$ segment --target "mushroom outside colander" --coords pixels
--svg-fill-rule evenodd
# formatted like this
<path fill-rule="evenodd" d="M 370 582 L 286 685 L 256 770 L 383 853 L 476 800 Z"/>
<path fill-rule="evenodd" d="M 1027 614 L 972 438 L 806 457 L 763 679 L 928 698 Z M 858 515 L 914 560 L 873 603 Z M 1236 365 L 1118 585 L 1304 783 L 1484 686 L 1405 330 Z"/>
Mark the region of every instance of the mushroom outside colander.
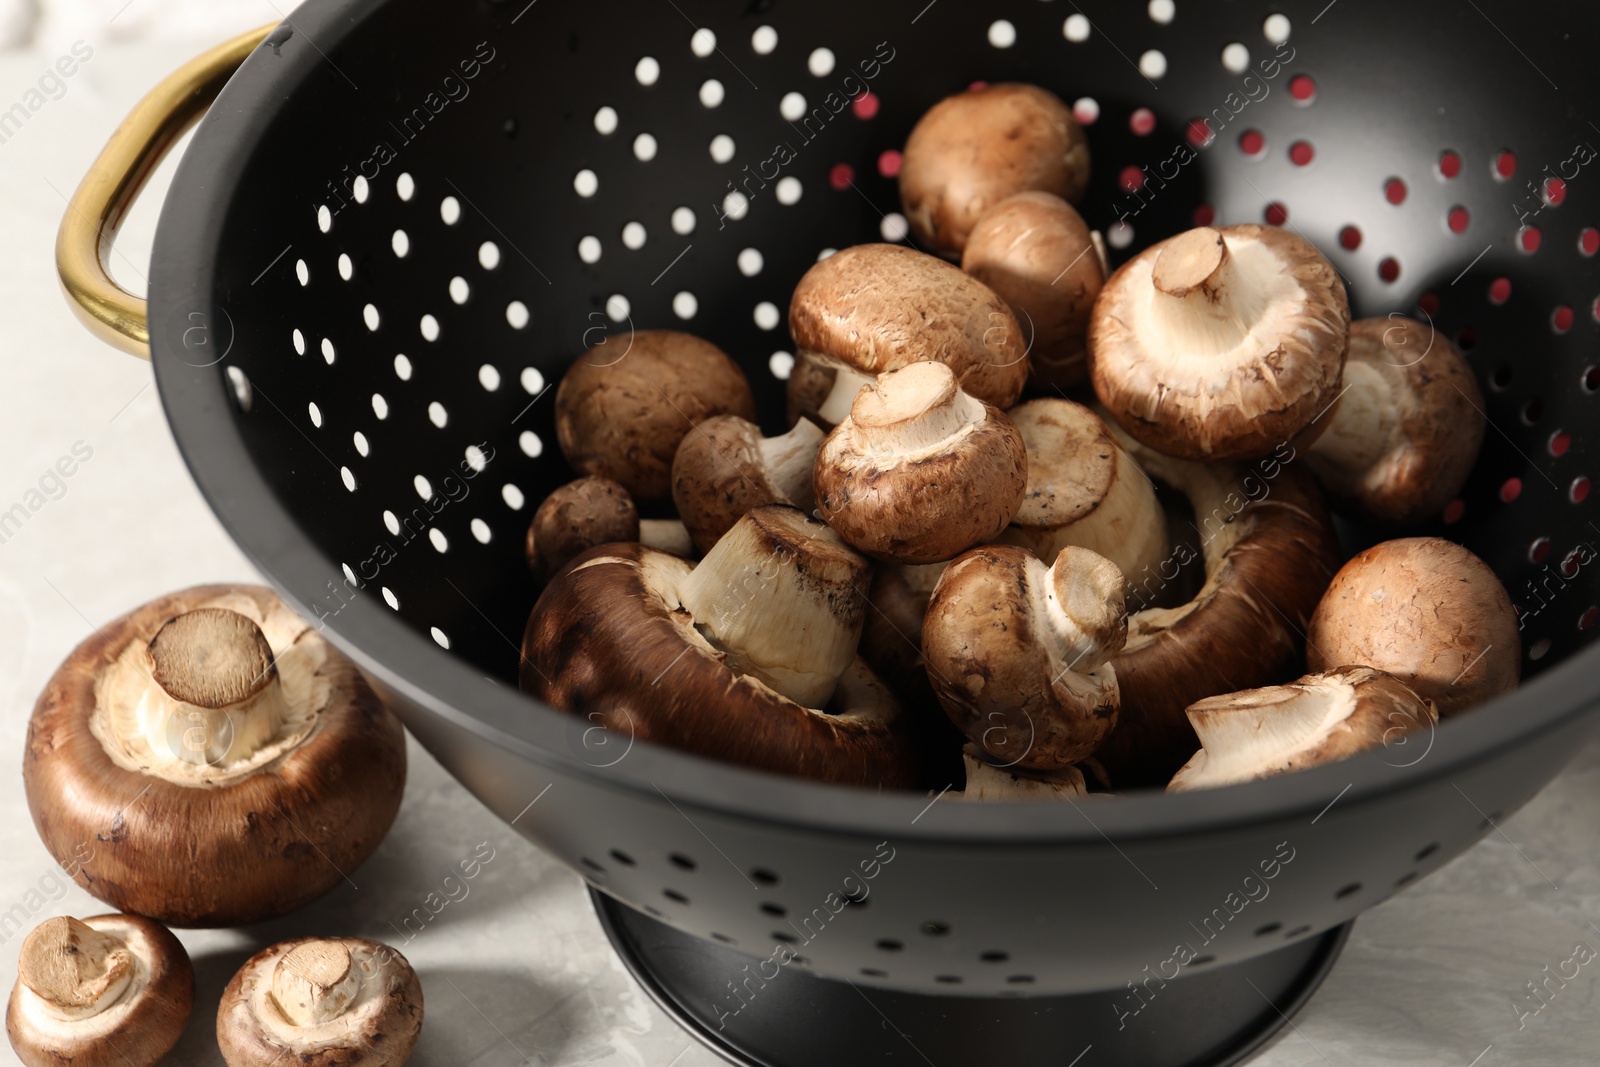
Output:
<path fill-rule="evenodd" d="M 1086 1063 L 1219 1064 L 1249 1053 L 1311 993 L 1355 915 L 1456 856 L 1534 794 L 1592 732 L 1600 687 L 1593 509 L 1586 502 L 1594 458 L 1600 181 L 1588 45 L 1600 19 L 1587 5 L 1559 4 L 1535 21 L 1513 3 L 1039 3 L 810 3 L 329 0 L 199 59 L 150 96 L 108 146 L 65 220 L 58 256 L 66 286 L 97 333 L 152 358 L 171 427 L 201 489 L 244 552 L 382 684 L 415 735 L 486 804 L 588 879 L 613 940 L 656 998 L 735 1063 L 850 1064 L 895 1055 L 936 1063 Z M 1118 261 L 1199 219 L 1291 225 L 1323 249 L 1346 277 L 1357 315 L 1413 314 L 1459 342 L 1482 380 L 1492 427 L 1473 481 L 1429 530 L 1463 542 L 1491 563 L 1523 611 L 1524 687 L 1423 737 L 1301 774 L 1199 794 L 1004 807 L 853 791 L 749 772 L 617 736 L 534 704 L 515 689 L 518 640 L 535 593 L 522 560 L 522 533 L 540 497 L 570 477 L 554 443 L 552 387 L 569 361 L 608 332 L 671 326 L 704 335 L 741 360 L 772 432 L 781 425 L 789 290 L 823 250 L 899 235 L 894 153 L 927 106 L 975 81 L 1034 81 L 1074 103 L 1090 134 L 1095 175 L 1082 209 Z M 155 159 L 226 81 L 183 160 L 159 223 L 147 309 L 105 279 L 94 220 L 113 226 Z M 1348 548 L 1379 535 L 1346 528 Z"/>

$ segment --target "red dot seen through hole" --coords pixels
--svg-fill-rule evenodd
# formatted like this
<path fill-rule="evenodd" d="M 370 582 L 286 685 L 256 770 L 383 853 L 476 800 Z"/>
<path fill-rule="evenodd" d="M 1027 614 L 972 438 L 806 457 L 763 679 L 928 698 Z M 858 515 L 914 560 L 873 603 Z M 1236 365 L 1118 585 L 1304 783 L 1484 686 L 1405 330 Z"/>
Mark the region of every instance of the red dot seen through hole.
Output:
<path fill-rule="evenodd" d="M 1263 213 L 1266 224 L 1274 226 L 1283 226 L 1287 221 L 1289 216 L 1288 209 L 1281 203 L 1274 202 L 1268 204 Z"/>
<path fill-rule="evenodd" d="M 1551 177 L 1546 180 L 1544 188 L 1544 200 L 1550 206 L 1559 206 L 1565 201 L 1567 189 L 1565 181 L 1558 177 Z"/>
<path fill-rule="evenodd" d="M 1310 164 L 1315 156 L 1315 148 L 1307 141 L 1298 141 L 1290 146 L 1289 155 L 1292 163 L 1298 166 L 1305 166 Z"/>
<path fill-rule="evenodd" d="M 1529 554 L 1529 560 L 1533 565 L 1542 565 L 1548 557 L 1552 548 L 1550 538 L 1541 536 L 1534 541 L 1530 547 Z"/>
<path fill-rule="evenodd" d="M 1579 476 L 1572 483 L 1569 489 L 1569 498 L 1573 504 L 1581 504 L 1586 500 L 1589 493 L 1591 483 L 1589 478 L 1585 476 Z"/>
<path fill-rule="evenodd" d="M 1153 112 L 1147 108 L 1138 108 L 1130 116 L 1129 124 L 1132 132 L 1139 136 L 1145 136 L 1154 131 L 1156 124 L 1156 118 Z"/>
<path fill-rule="evenodd" d="M 1465 503 L 1459 499 L 1450 501 L 1445 507 L 1442 516 L 1443 522 L 1448 525 L 1455 524 L 1463 518 L 1465 511 Z"/>
<path fill-rule="evenodd" d="M 1353 225 L 1347 225 L 1340 230 L 1339 237 L 1340 246 L 1348 251 L 1356 251 L 1362 244 L 1362 234 L 1360 229 Z"/>
<path fill-rule="evenodd" d="M 1216 218 L 1214 208 L 1209 204 L 1200 204 L 1194 210 L 1192 217 L 1193 225 L 1199 227 L 1212 225 Z"/>
<path fill-rule="evenodd" d="M 903 154 L 897 150 L 891 149 L 883 152 L 878 159 L 878 168 L 881 175 L 886 178 L 896 178 L 900 173 L 903 163 Z"/>
<path fill-rule="evenodd" d="M 1600 621 L 1600 606 L 1591 606 L 1583 612 L 1578 621 L 1578 627 L 1580 631 L 1586 631 L 1592 627 L 1596 621 Z"/>
<path fill-rule="evenodd" d="M 1440 154 L 1438 162 L 1439 174 L 1446 179 L 1454 179 L 1462 172 L 1462 158 L 1454 151 L 1447 150 Z"/>
<path fill-rule="evenodd" d="M 1522 491 L 1522 480 L 1518 477 L 1513 476 L 1505 481 L 1500 488 L 1499 495 L 1502 502 L 1508 504 L 1514 502 L 1519 498 Z"/>
<path fill-rule="evenodd" d="M 854 179 L 854 169 L 849 163 L 838 163 L 830 169 L 830 183 L 835 190 L 843 190 L 850 187 Z"/>
<path fill-rule="evenodd" d="M 1580 253 L 1586 256 L 1592 256 L 1600 251 L 1600 230 L 1591 227 L 1585 229 L 1580 233 L 1579 244 Z"/>
<path fill-rule="evenodd" d="M 1405 201 L 1408 189 L 1405 182 L 1397 177 L 1392 177 L 1386 181 L 1384 188 L 1385 196 L 1389 203 L 1393 205 L 1400 205 Z"/>
<path fill-rule="evenodd" d="M 1551 455 L 1556 458 L 1560 458 L 1566 455 L 1570 448 L 1571 442 L 1570 434 L 1565 431 L 1556 431 L 1550 438 L 1548 442 L 1548 448 Z"/>
<path fill-rule="evenodd" d="M 1430 317 L 1437 315 L 1440 307 L 1440 298 L 1434 292 L 1426 292 L 1418 299 L 1418 309 Z"/>
<path fill-rule="evenodd" d="M 1196 147 L 1206 146 L 1212 139 L 1213 135 L 1209 123 L 1204 119 L 1197 118 L 1190 121 L 1186 130 L 1186 137 L 1189 143 Z"/>
<path fill-rule="evenodd" d="M 1248 156 L 1258 156 L 1262 154 L 1265 148 L 1265 136 L 1258 131 L 1254 130 L 1247 130 L 1240 137 L 1239 144 L 1241 151 Z"/>
<path fill-rule="evenodd" d="M 1291 96 L 1297 101 L 1304 103 L 1310 103 L 1316 97 L 1316 83 L 1309 75 L 1299 74 L 1290 80 L 1289 89 Z"/>
<path fill-rule="evenodd" d="M 1509 300 L 1512 290 L 1512 284 L 1508 278 L 1500 277 L 1492 281 L 1489 288 L 1489 300 L 1496 305 L 1502 305 Z"/>
<path fill-rule="evenodd" d="M 852 111 L 859 120 L 870 120 L 877 115 L 881 106 L 879 98 L 871 92 L 867 92 L 856 98 L 852 104 Z"/>
<path fill-rule="evenodd" d="M 1130 165 L 1123 168 L 1119 176 L 1119 185 L 1125 193 L 1134 193 L 1145 185 L 1145 175 L 1139 166 Z"/>
<path fill-rule="evenodd" d="M 1447 225 L 1451 232 L 1457 234 L 1465 233 L 1470 224 L 1470 213 L 1467 208 L 1459 205 L 1450 209 L 1447 215 Z"/>
<path fill-rule="evenodd" d="M 1542 233 L 1537 226 L 1526 226 L 1519 230 L 1517 237 L 1517 242 L 1519 250 L 1526 254 L 1531 254 L 1537 251 L 1542 243 Z"/>
<path fill-rule="evenodd" d="M 1378 264 L 1378 273 L 1381 280 L 1388 283 L 1392 283 L 1400 277 L 1401 269 L 1399 261 L 1393 257 L 1386 257 Z"/>
<path fill-rule="evenodd" d="M 1559 334 L 1564 334 L 1569 331 L 1573 324 L 1575 314 L 1571 308 L 1563 305 L 1556 308 L 1552 314 L 1551 323 L 1553 331 Z"/>
<path fill-rule="evenodd" d="M 1516 155 L 1509 151 L 1502 151 L 1495 156 L 1493 163 L 1493 174 L 1499 180 L 1507 180 L 1515 174 L 1517 163 Z"/>

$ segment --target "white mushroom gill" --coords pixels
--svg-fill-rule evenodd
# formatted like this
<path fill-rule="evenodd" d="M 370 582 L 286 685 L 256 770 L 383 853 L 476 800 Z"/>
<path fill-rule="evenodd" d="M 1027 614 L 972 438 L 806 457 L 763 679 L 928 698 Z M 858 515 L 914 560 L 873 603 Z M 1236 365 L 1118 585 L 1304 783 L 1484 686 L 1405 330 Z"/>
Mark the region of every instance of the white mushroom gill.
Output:
<path fill-rule="evenodd" d="M 1347 681 L 1324 677 L 1312 686 L 1294 684 L 1220 696 L 1196 703 L 1188 709 L 1188 717 L 1204 747 L 1173 780 L 1172 789 L 1209 788 L 1253 780 L 1270 768 L 1279 767 L 1298 754 L 1307 753 L 1325 741 L 1333 730 L 1353 714 L 1358 703 L 1355 686 Z"/>

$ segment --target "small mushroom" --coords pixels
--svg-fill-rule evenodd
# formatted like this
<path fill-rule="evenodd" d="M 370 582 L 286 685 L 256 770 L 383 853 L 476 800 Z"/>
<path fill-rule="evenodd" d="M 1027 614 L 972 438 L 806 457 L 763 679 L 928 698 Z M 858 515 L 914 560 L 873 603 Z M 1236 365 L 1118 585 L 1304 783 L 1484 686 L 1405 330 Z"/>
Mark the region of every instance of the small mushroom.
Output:
<path fill-rule="evenodd" d="M 1459 349 L 1428 325 L 1397 316 L 1356 321 L 1350 329 L 1341 396 L 1326 420 L 1328 426 L 1307 452 L 1306 461 L 1340 508 L 1373 523 L 1390 526 L 1411 525 L 1437 513 L 1461 491 L 1475 463 L 1485 432 L 1484 402 L 1477 380 Z"/>
<path fill-rule="evenodd" d="M 1455 715 L 1516 687 L 1520 678 L 1521 647 L 1517 617 L 1505 589 L 1489 566 L 1466 548 L 1438 537 L 1419 537 L 1384 542 L 1359 553 L 1338 572 L 1312 616 L 1307 634 L 1307 660 L 1311 671 L 1326 670 L 1336 664 L 1359 663 L 1390 673 L 1420 696 L 1435 703 L 1442 718 Z"/>
<path fill-rule="evenodd" d="M 1094 754 L 1120 789 L 1164 785 L 1199 744 L 1184 709 L 1209 696 L 1288 681 L 1300 674 L 1306 624 L 1342 559 L 1332 524 L 1313 479 L 1292 464 L 1294 452 L 1249 466 L 1198 463 L 1166 456 L 1121 434 L 1119 441 L 1149 475 L 1184 493 L 1193 511 L 1189 536 L 1175 537 L 1173 552 L 1160 566 L 1158 580 L 1176 584 L 1195 561 L 1204 561 L 1205 582 L 1191 601 L 1172 607 L 1146 607 L 1147 584 L 1129 617 L 1127 646 L 1112 660 L 1123 700 L 1118 726 Z"/>
<path fill-rule="evenodd" d="M 27 1067 L 151 1067 L 169 1052 L 183 1033 L 194 1000 L 194 977 L 190 959 L 180 942 L 159 923 L 135 915 L 107 914 L 80 920 L 69 917 L 49 918 L 33 929 L 23 942 L 18 959 L 18 978 L 7 1009 L 7 1034 L 18 1057 Z"/>
<path fill-rule="evenodd" d="M 899 182 L 902 201 L 916 241 L 941 255 L 959 259 L 975 224 L 991 207 L 1017 193 L 1038 190 L 1075 202 L 1082 198 L 1089 180 L 1089 150 L 1086 137 L 1068 105 L 1051 93 L 1034 85 L 1007 83 L 948 96 L 922 116 L 906 142 Z"/>
<path fill-rule="evenodd" d="M 670 498 L 670 469 L 679 443 L 695 424 L 724 413 L 755 418 L 754 400 L 742 370 L 719 347 L 689 334 L 663 330 L 649 330 L 606 339 L 573 362 L 557 389 L 555 420 L 559 444 L 568 462 L 579 474 L 605 477 L 622 485 L 638 503 L 652 503 Z"/>
<path fill-rule="evenodd" d="M 303 1067 L 341 1067 L 358 1063 L 375 1067 L 397 1067 L 410 1057 L 419 1037 L 424 1017 L 423 992 L 413 968 L 397 950 L 376 941 L 342 937 L 293 939 L 273 945 L 252 956 L 231 979 L 223 993 L 217 1014 L 217 1042 L 228 1067 L 271 1067 L 275 1064 L 294 1064 Z"/>
<path fill-rule="evenodd" d="M 30 722 L 23 772 L 29 807 L 41 839 L 63 865 L 81 842 L 96 841 L 94 856 L 72 867 L 82 888 L 120 909 L 179 926 L 233 926 L 285 915 L 340 884 L 380 843 L 398 811 L 405 779 L 405 732 L 353 663 L 266 588 L 213 584 L 159 598 L 100 628 L 66 658 L 40 696 Z"/>
<path fill-rule="evenodd" d="M 1260 225 L 1238 225 L 1218 230 L 1203 226 L 1149 247 L 1111 275 L 1095 304 L 1089 334 L 1090 368 L 1095 394 L 1129 435 L 1166 454 L 1197 460 L 1245 460 L 1263 457 L 1312 426 L 1339 396 L 1350 313 L 1344 287 L 1332 265 L 1310 243 L 1288 231 Z"/>
<path fill-rule="evenodd" d="M 1166 516 L 1150 480 L 1095 413 L 1083 405 L 1060 398 L 1043 398 L 1022 404 L 1007 413 L 1025 442 L 1027 457 L 1027 487 L 1023 503 L 1001 540 L 1027 548 L 1042 560 L 1052 560 L 1068 545 L 1090 549 L 1113 561 L 1132 584 L 1157 571 L 1169 553 Z"/>
<path fill-rule="evenodd" d="M 930 601 L 923 631 L 923 648 L 931 684 L 947 714 L 988 760 L 1031 770 L 1061 770 L 1091 755 L 1116 724 L 1120 700 L 1117 675 L 1109 662 L 1122 648 L 1127 635 L 1123 575 L 1110 561 L 1084 548 L 1066 547 L 1049 566 L 1016 546 L 992 545 L 968 552 L 948 565 Z"/>
<path fill-rule="evenodd" d="M 1292 683 L 1211 697 L 1192 704 L 1186 712 L 1203 746 L 1179 771 L 1167 786 L 1169 792 L 1197 790 L 1257 780 L 1340 760 L 1393 741 L 1437 723 L 1436 708 L 1389 674 L 1361 666 L 1346 666 L 1306 676 Z"/>
<path fill-rule="evenodd" d="M 880 374 L 923 361 L 946 363 L 955 373 L 964 391 L 1003 410 L 1016 402 L 1029 375 L 1026 337 L 1011 310 L 997 294 L 953 265 L 903 246 L 872 244 L 846 248 L 811 268 L 802 278 L 791 299 L 789 325 L 797 348 L 797 364 L 787 384 L 791 417 L 806 416 L 827 430 L 843 421 L 860 390 Z"/>
<path fill-rule="evenodd" d="M 869 565 L 826 526 L 791 508 L 765 505 L 749 511 L 697 565 L 636 545 L 604 545 L 577 558 L 548 585 L 529 618 L 523 642 L 522 688 L 536 698 L 629 738 L 657 742 L 756 769 L 846 784 L 898 789 L 913 784 L 916 770 L 899 705 L 856 653 L 863 620 Z"/>
<path fill-rule="evenodd" d="M 858 395 L 848 416 L 824 441 L 815 466 L 815 495 L 820 516 L 856 549 L 887 563 L 929 564 L 950 559 L 965 549 L 994 538 L 1006 527 L 1022 504 L 1028 475 L 1024 439 L 1003 412 L 962 391 L 949 366 L 925 361 L 885 374 Z"/>
<path fill-rule="evenodd" d="M 984 283 L 1011 306 L 1030 338 L 1029 361 L 1034 385 L 1067 388 L 1087 380 L 1087 333 L 1093 305 L 1107 277 L 1094 238 L 1081 216 L 1071 205 L 1052 193 L 1033 191 L 1016 194 L 996 204 L 976 222 L 962 256 L 961 268 Z"/>
<path fill-rule="evenodd" d="M 613 542 L 638 542 L 675 555 L 692 556 L 694 548 L 682 523 L 676 520 L 640 519 L 633 499 L 620 484 L 604 478 L 590 476 L 570 482 L 550 494 L 536 511 L 526 535 L 526 556 L 531 570 L 540 581 L 545 580 L 578 555 L 596 545 Z"/>
<path fill-rule="evenodd" d="M 965 789 L 958 796 L 968 801 L 990 802 L 1051 800 L 1070 799 L 1088 795 L 1083 772 L 1074 765 L 1051 771 L 1023 771 L 1016 767 L 1001 767 L 983 758 L 983 752 L 971 743 L 962 749 L 965 769 Z"/>
<path fill-rule="evenodd" d="M 809 513 L 814 506 L 813 477 L 816 456 L 825 434 L 809 420 L 801 419 L 787 434 L 765 439 L 757 424 L 732 414 L 711 419 L 700 424 L 681 442 L 672 467 L 672 498 L 699 552 L 707 552 L 750 508 L 772 504 L 788 505 Z"/>

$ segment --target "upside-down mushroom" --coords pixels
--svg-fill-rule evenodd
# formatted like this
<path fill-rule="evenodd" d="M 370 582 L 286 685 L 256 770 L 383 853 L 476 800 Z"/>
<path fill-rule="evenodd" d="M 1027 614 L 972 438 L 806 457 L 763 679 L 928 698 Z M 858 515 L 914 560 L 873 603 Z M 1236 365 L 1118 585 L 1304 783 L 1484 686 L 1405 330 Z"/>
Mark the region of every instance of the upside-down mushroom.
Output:
<path fill-rule="evenodd" d="M 997 203 L 976 222 L 962 255 L 961 268 L 981 281 L 1010 305 L 1030 338 L 1029 361 L 1033 383 L 1043 387 L 1072 387 L 1085 381 L 1088 375 L 1086 352 L 1088 326 L 1093 306 L 1106 278 L 1096 239 L 1075 208 L 1052 192 L 1023 192 Z"/>
<path fill-rule="evenodd" d="M 1029 375 L 1026 337 L 1009 306 L 991 290 L 953 265 L 900 245 L 868 244 L 844 249 L 811 268 L 796 287 L 790 305 L 789 326 L 797 348 L 797 364 L 787 383 L 791 418 L 805 416 L 827 430 L 844 421 L 859 391 L 881 374 L 923 361 L 943 362 L 954 371 L 964 391 L 1003 410 L 1015 403 Z"/>
<path fill-rule="evenodd" d="M 1387 673 L 1360 666 L 1347 666 L 1305 676 L 1292 683 L 1215 696 L 1193 703 L 1186 712 L 1203 746 L 1170 781 L 1168 791 L 1189 791 L 1251 781 L 1340 760 L 1372 748 L 1397 742 L 1402 738 L 1437 723 L 1435 707 Z"/>
<path fill-rule="evenodd" d="M 968 801 L 991 802 L 1052 800 L 1069 799 L 1087 795 L 1085 776 L 1075 765 L 1050 771 L 1026 771 L 1014 766 L 1008 767 L 999 766 L 984 758 L 977 746 L 969 744 L 963 747 L 963 760 L 965 771 L 965 788 L 958 796 Z"/>
<path fill-rule="evenodd" d="M 1099 400 L 1128 434 L 1166 454 L 1196 460 L 1246 460 L 1262 458 L 1297 435 L 1304 444 L 1325 427 L 1320 417 L 1339 396 L 1350 313 L 1344 286 L 1333 266 L 1309 242 L 1285 230 L 1253 224 L 1217 228 L 1199 227 L 1149 247 L 1114 273 L 1097 298 L 1089 333 L 1090 374 Z"/>
<path fill-rule="evenodd" d="M 18 976 L 7 1009 L 7 1035 L 20 1060 L 29 1067 L 150 1067 L 168 1053 L 182 1035 L 193 1005 L 194 977 L 191 962 L 181 943 L 160 924 L 140 916 L 113 914 L 80 919 L 51 917 L 33 929 L 24 940 L 17 960 Z"/>
<path fill-rule="evenodd" d="M 684 436 L 698 423 L 723 413 L 755 418 L 754 401 L 747 380 L 737 364 L 715 345 L 689 334 L 665 330 L 643 330 L 627 336 L 609 337 L 579 357 L 565 373 L 557 390 L 555 420 L 559 444 L 566 459 L 578 474 L 605 477 L 622 485 L 640 503 L 668 500 L 671 490 L 670 469 L 677 449 Z"/>
<path fill-rule="evenodd" d="M 951 559 L 966 548 L 995 538 L 1021 507 L 1027 482 L 1027 453 L 1020 433 L 1003 412 L 962 391 L 951 368 L 937 362 L 924 362 L 886 373 L 858 394 L 849 415 L 825 440 L 816 458 L 814 477 L 817 512 L 848 544 L 876 559 L 891 563 L 928 564 Z"/>
<path fill-rule="evenodd" d="M 302 1067 L 344 1067 L 359 1064 L 375 1067 L 398 1067 L 409 1058 L 418 1040 L 424 1017 L 423 992 L 412 966 L 397 950 L 376 941 L 342 937 L 294 939 L 270 946 L 249 959 L 232 978 L 222 995 L 216 1018 L 217 1042 L 228 1067 L 269 1067 L 292 1064 Z"/>
<path fill-rule="evenodd" d="M 1391 540 L 1362 551 L 1339 570 L 1312 615 L 1307 633 L 1307 659 L 1311 671 L 1327 670 L 1335 664 L 1358 663 L 1390 673 L 1422 697 L 1435 703 L 1442 718 L 1457 714 L 1516 687 L 1520 678 L 1521 646 L 1516 614 L 1504 588 L 1488 564 L 1464 547 L 1437 537 Z"/>
<path fill-rule="evenodd" d="M 1089 150 L 1086 136 L 1069 107 L 1052 93 L 1033 85 L 1006 83 L 958 93 L 941 101 L 922 116 L 907 139 L 899 181 L 901 198 L 917 244 L 949 258 L 959 258 L 977 221 L 990 207 L 1017 193 L 1038 189 L 1076 203 L 1083 196 L 1089 180 Z"/>
<path fill-rule="evenodd" d="M 757 769 L 833 782 L 885 788 L 910 787 L 916 775 L 900 707 L 857 654 L 870 566 L 826 526 L 791 508 L 766 505 L 749 511 L 697 565 L 634 544 L 604 545 L 580 556 L 550 582 L 532 611 L 524 636 L 521 681 L 524 691 L 557 708 L 586 716 L 607 730 Z"/>
<path fill-rule="evenodd" d="M 1368 521 L 1389 526 L 1411 525 L 1435 514 L 1460 493 L 1476 461 L 1486 429 L 1482 393 L 1469 364 L 1454 344 L 1427 325 L 1399 316 L 1355 321 L 1350 329 L 1341 396 L 1325 420 L 1329 424 L 1306 453 L 1306 460 L 1338 507 Z"/>
<path fill-rule="evenodd" d="M 23 772 L 30 811 L 45 846 L 63 864 L 81 842 L 96 841 L 93 858 L 72 867 L 82 888 L 118 908 L 180 926 L 232 926 L 286 914 L 337 886 L 375 850 L 396 816 L 405 782 L 405 732 L 353 663 L 267 589 L 255 586 L 198 586 L 155 600 L 104 626 L 67 656 L 39 698 L 30 723 Z"/>
<path fill-rule="evenodd" d="M 1175 583 L 1195 560 L 1203 560 L 1206 581 L 1192 600 L 1174 607 L 1146 607 L 1161 591 L 1146 586 L 1130 594 L 1127 644 L 1112 661 L 1123 699 L 1118 726 L 1094 754 L 1118 789 L 1164 785 L 1199 744 L 1184 711 L 1191 704 L 1209 696 L 1288 681 L 1300 674 L 1306 624 L 1339 565 L 1341 555 L 1330 517 L 1311 478 L 1292 465 L 1293 452 L 1249 466 L 1197 463 L 1165 456 L 1121 434 L 1121 443 L 1151 476 L 1186 494 L 1193 511 L 1192 537 L 1178 537 L 1172 555 L 1159 567 L 1158 580 Z"/>
<path fill-rule="evenodd" d="M 930 682 L 947 714 L 986 758 L 1004 765 L 1036 770 L 1062 770 L 1091 755 L 1116 724 L 1120 700 L 1117 674 L 1108 662 L 1121 650 L 1127 635 L 1123 576 L 1113 563 L 1086 549 L 1067 547 L 1048 565 L 1022 548 L 992 544 L 963 554 L 946 568 L 931 599 L 923 629 L 923 646 Z"/>
<path fill-rule="evenodd" d="M 534 575 L 542 582 L 582 552 L 600 544 L 633 540 L 674 555 L 689 557 L 695 552 L 687 530 L 678 520 L 641 519 L 633 499 L 621 485 L 610 480 L 593 476 L 578 479 L 556 489 L 541 503 L 529 525 L 525 546 L 526 558 Z"/>
<path fill-rule="evenodd" d="M 1023 503 L 1001 539 L 1028 548 L 1042 560 L 1053 560 L 1062 548 L 1072 545 L 1090 549 L 1113 561 L 1133 585 L 1158 568 L 1169 554 L 1167 520 L 1152 483 L 1093 410 L 1064 398 L 1043 398 L 1025 403 L 1007 412 L 1025 442 L 1027 457 L 1027 486 Z"/>
<path fill-rule="evenodd" d="M 705 553 L 747 512 L 757 506 L 783 504 L 809 513 L 814 505 L 813 468 L 825 434 L 814 424 L 803 417 L 784 435 L 765 439 L 756 423 L 732 414 L 703 421 L 682 439 L 672 466 L 672 498 L 698 552 Z"/>

